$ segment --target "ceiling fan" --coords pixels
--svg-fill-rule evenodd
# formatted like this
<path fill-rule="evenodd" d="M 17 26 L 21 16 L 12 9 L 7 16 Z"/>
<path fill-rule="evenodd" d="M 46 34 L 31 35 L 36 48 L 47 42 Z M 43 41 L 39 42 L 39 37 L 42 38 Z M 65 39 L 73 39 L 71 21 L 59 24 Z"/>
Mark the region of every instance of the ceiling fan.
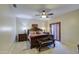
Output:
<path fill-rule="evenodd" d="M 46 12 L 50 9 L 43 9 L 43 11 L 42 9 L 40 13 L 35 15 L 36 16 L 40 16 L 42 18 L 49 18 L 47 17 L 51 16 L 55 14 L 51 13 Z M 17 8 L 17 5 L 15 4 L 12 5 L 14 6 L 12 7 Z"/>
<path fill-rule="evenodd" d="M 55 14 L 51 13 L 45 12 L 47 11 L 43 9 L 41 13 L 36 15 L 36 16 L 40 16 L 42 18 L 48 18 L 48 16 L 51 16 Z"/>

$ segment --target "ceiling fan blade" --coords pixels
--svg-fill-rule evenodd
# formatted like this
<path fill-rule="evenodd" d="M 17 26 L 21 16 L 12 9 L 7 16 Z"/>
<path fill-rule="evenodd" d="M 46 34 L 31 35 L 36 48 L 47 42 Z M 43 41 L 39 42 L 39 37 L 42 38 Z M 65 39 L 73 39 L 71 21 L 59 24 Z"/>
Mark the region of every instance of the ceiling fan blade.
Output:
<path fill-rule="evenodd" d="M 41 16 L 39 15 L 34 15 L 37 16 Z"/>
<path fill-rule="evenodd" d="M 49 13 L 48 15 L 55 15 L 53 13 Z"/>

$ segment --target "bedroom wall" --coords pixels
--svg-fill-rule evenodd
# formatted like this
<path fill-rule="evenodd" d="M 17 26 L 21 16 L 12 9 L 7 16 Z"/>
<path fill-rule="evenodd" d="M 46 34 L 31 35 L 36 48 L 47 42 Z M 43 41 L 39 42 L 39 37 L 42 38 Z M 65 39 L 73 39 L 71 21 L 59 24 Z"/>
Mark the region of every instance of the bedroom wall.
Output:
<path fill-rule="evenodd" d="M 46 30 L 46 29 L 45 25 L 46 21 L 38 20 L 33 20 L 21 19 L 18 18 L 16 21 L 16 30 L 17 34 L 20 33 L 24 33 L 24 30 L 26 30 L 26 31 L 31 28 L 31 25 L 34 24 L 38 24 L 38 27 Z M 20 22 L 20 20 L 21 20 L 21 21 Z"/>
<path fill-rule="evenodd" d="M 24 27 L 22 23 L 20 21 L 16 20 L 16 33 L 17 35 L 20 34 L 24 33 L 23 27 Z"/>
<path fill-rule="evenodd" d="M 11 49 L 11 46 L 13 43 L 15 39 L 16 29 L 15 30 L 16 26 L 16 23 L 15 18 L 11 12 L 10 7 L 9 9 L 9 5 L 5 5 L 7 4 L 3 5 L 0 5 L 0 53 L 9 53 L 10 47 Z"/>
<path fill-rule="evenodd" d="M 77 44 L 79 44 L 79 10 L 75 10 L 75 11 L 70 12 L 55 18 L 55 19 L 50 20 L 52 21 L 48 21 L 48 24 L 57 22 L 61 22 L 61 42 L 66 45 L 70 48 L 72 48 L 72 49 L 76 54 L 77 52 Z M 48 32 L 50 28 L 48 26 Z"/>

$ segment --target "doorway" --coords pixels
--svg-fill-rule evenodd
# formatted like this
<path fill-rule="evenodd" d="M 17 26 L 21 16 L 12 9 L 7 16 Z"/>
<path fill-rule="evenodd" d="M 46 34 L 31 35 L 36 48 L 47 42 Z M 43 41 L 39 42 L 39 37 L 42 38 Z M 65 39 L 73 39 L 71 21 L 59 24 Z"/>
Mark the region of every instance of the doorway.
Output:
<path fill-rule="evenodd" d="M 50 30 L 52 35 L 54 35 L 54 39 L 58 41 L 61 41 L 61 22 L 58 22 L 50 24 Z"/>

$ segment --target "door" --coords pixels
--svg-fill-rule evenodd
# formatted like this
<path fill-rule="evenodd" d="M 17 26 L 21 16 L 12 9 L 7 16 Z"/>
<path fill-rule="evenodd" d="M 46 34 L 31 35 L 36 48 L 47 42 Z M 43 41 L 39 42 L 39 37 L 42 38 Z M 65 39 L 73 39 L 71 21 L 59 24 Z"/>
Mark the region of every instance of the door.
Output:
<path fill-rule="evenodd" d="M 58 41 L 62 40 L 61 39 L 61 22 L 56 22 L 58 23 L 54 23 L 50 24 L 51 34 L 54 35 L 54 39 Z"/>

